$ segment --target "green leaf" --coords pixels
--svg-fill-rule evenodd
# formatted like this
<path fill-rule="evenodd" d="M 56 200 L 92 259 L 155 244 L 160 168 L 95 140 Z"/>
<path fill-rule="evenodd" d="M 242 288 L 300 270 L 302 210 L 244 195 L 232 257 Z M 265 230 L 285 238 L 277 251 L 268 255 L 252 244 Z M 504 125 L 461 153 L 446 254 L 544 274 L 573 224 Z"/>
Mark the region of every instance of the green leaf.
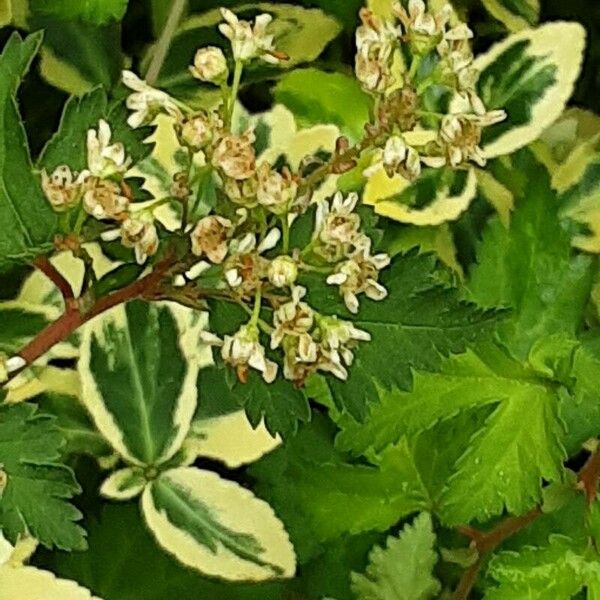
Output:
<path fill-rule="evenodd" d="M 350 368 L 347 383 L 329 378 L 330 386 L 337 405 L 344 408 L 358 419 L 366 418 L 368 401 L 379 396 L 379 387 L 410 389 L 412 368 L 435 371 L 439 368 L 442 356 L 463 351 L 468 343 L 488 336 L 495 328 L 502 315 L 493 311 L 483 311 L 474 305 L 460 300 L 457 290 L 437 284 L 431 275 L 435 271 L 436 260 L 434 256 L 411 253 L 396 258 L 390 268 L 383 272 L 381 281 L 390 294 L 384 301 L 376 302 L 366 299 L 362 300 L 358 316 L 349 313 L 337 293 L 319 279 L 311 278 L 307 286 L 309 290 L 308 303 L 321 313 L 335 315 L 354 322 L 357 327 L 371 333 L 372 341 L 361 345 L 355 352 L 355 362 Z M 394 360 L 382 360 L 381 356 L 393 356 Z"/>
<path fill-rule="evenodd" d="M 529 547 L 520 552 L 503 552 L 492 559 L 487 573 L 500 585 L 487 589 L 484 600 L 570 600 L 585 584 L 597 587 L 600 576 L 597 559 L 591 556 L 589 560 L 583 555 L 584 549 L 565 536 L 555 536 L 549 545 L 535 548 Z"/>
<path fill-rule="evenodd" d="M 49 569 L 63 577 L 76 580 L 106 600 L 164 600 L 172 597 L 181 600 L 217 599 L 230 600 L 281 600 L 284 595 L 286 585 L 282 582 L 275 582 L 234 585 L 211 578 L 203 577 L 198 573 L 180 564 L 158 546 L 140 516 L 137 503 L 103 503 L 96 514 L 89 514 L 85 523 L 88 532 L 89 550 L 75 554 L 38 551 L 34 557 L 36 565 Z"/>
<path fill-rule="evenodd" d="M 152 144 L 145 144 L 144 141 L 151 132 L 151 128 L 146 127 L 134 131 L 126 125 L 127 112 L 120 102 L 109 104 L 106 92 L 101 88 L 96 88 L 80 97 L 72 96 L 65 104 L 58 130 L 45 146 L 38 160 L 38 167 L 51 171 L 61 164 L 66 164 L 76 171 L 81 171 L 87 167 L 87 148 L 86 144 L 87 132 L 90 128 L 97 128 L 100 119 L 105 119 L 111 126 L 114 141 L 124 144 L 127 154 L 137 162 L 146 157 L 152 150 Z"/>
<path fill-rule="evenodd" d="M 507 180 L 516 171 L 523 174 L 524 180 L 523 188 L 517 179 L 507 183 L 515 191 L 516 205 L 509 229 L 505 228 L 497 217 L 492 219 L 485 230 L 477 252 L 477 265 L 473 268 L 468 286 L 472 298 L 481 305 L 490 307 L 505 306 L 512 309 L 512 318 L 500 327 L 500 338 L 518 358 L 526 359 L 535 341 L 548 335 L 561 333 L 574 338 L 581 324 L 584 308 L 588 301 L 591 288 L 592 259 L 582 256 L 572 256 L 569 233 L 562 227 L 558 217 L 559 203 L 555 193 L 551 190 L 548 174 L 543 166 L 535 162 L 530 153 L 525 151 L 511 157 L 510 172 L 505 173 Z"/>
<path fill-rule="evenodd" d="M 204 322 L 200 313 L 173 303 L 150 303 L 134 301 L 112 309 L 89 323 L 83 329 L 80 358 L 78 368 L 82 383 L 82 399 L 100 431 L 113 447 L 130 462 L 137 465 L 159 464 L 169 459 L 179 450 L 188 431 L 196 406 L 196 382 L 202 358 L 198 338 Z"/>
<path fill-rule="evenodd" d="M 0 270 L 6 267 L 10 262 L 25 260 L 50 249 L 57 222 L 55 215 L 43 194 L 38 179 L 33 173 L 26 135 L 18 109 L 15 96 L 21 80 L 26 73 L 41 44 L 41 34 L 34 34 L 23 40 L 15 32 L 5 46 L 0 58 L 0 104 L 2 108 L 0 119 L 0 177 L 2 181 L 0 192 L 0 221 L 3 233 L 0 239 Z"/>
<path fill-rule="evenodd" d="M 233 580 L 252 580 L 257 581 L 278 577 L 291 577 L 295 571 L 295 554 L 283 526 L 267 503 L 257 498 L 248 490 L 235 483 L 223 479 L 213 472 L 191 468 L 183 467 L 165 472 L 147 486 L 142 497 L 142 510 L 147 524 L 161 546 L 174 555 L 182 563 L 207 574 Z"/>
<path fill-rule="evenodd" d="M 557 394 L 541 380 L 537 380 L 497 350 L 488 349 L 480 357 L 471 352 L 451 358 L 442 364 L 440 373 L 415 372 L 412 392 L 393 391 L 382 394 L 380 404 L 373 404 L 370 419 L 361 425 L 346 416 L 339 418 L 342 429 L 337 441 L 339 446 L 357 453 L 372 455 L 397 442 L 405 435 L 412 436 L 466 409 L 489 406 L 487 420 L 481 424 L 462 455 L 455 455 L 454 475 L 448 479 L 440 500 L 439 511 L 445 521 L 452 524 L 465 523 L 475 519 L 484 520 L 493 515 L 501 513 L 505 506 L 514 514 L 524 512 L 540 499 L 542 479 L 546 481 L 561 480 L 562 430 L 557 414 Z M 436 448 L 441 441 L 432 435 L 431 444 Z M 459 449 L 450 441 L 454 451 Z"/>
<path fill-rule="evenodd" d="M 436 597 L 442 587 L 432 574 L 438 559 L 434 546 L 436 540 L 430 515 L 426 513 L 422 513 L 396 537 L 389 537 L 385 548 L 375 547 L 370 554 L 365 575 L 352 574 L 352 588 L 358 600 L 426 600 Z"/>
<path fill-rule="evenodd" d="M 112 449 L 94 426 L 79 398 L 65 394 L 51 393 L 46 393 L 34 399 L 42 411 L 55 417 L 55 425 L 65 440 L 65 445 L 61 448 L 62 454 L 87 454 L 97 457 L 109 455 Z"/>
<path fill-rule="evenodd" d="M 540 0 L 482 0 L 483 5 L 491 15 L 503 23 L 509 31 L 516 32 L 538 23 L 540 15 Z"/>
<path fill-rule="evenodd" d="M 480 73 L 477 89 L 488 110 L 505 109 L 508 115 L 507 120 L 486 129 L 482 139 L 482 147 L 489 158 L 511 153 L 537 139 L 542 132 L 560 116 L 573 92 L 574 86 L 580 74 L 585 44 L 585 30 L 579 23 L 557 22 L 545 24 L 535 29 L 526 29 L 510 36 L 476 59 L 474 66 Z M 560 38 L 561 44 L 555 43 Z"/>
<path fill-rule="evenodd" d="M 300 126 L 306 127 L 314 125 L 332 123 L 338 126 L 341 132 L 353 141 L 360 140 L 364 132 L 364 125 L 369 122 L 372 99 L 363 92 L 356 79 L 342 73 L 331 73 L 312 68 L 294 70 L 284 75 L 278 82 L 274 89 L 275 100 L 283 104 L 291 110 Z"/>
<path fill-rule="evenodd" d="M 109 476 L 102 484 L 99 491 L 102 496 L 116 500 L 129 500 L 139 495 L 144 489 L 147 482 L 141 469 L 134 467 L 127 467 L 116 471 Z"/>
<path fill-rule="evenodd" d="M 318 9 L 308 8 L 282 3 L 259 2 L 253 4 L 249 3 L 234 7 L 236 13 L 240 19 L 252 19 L 259 13 L 270 13 L 274 19 L 269 29 L 275 36 L 274 46 L 291 58 L 275 66 L 267 65 L 259 61 L 250 65 L 246 71 L 246 76 L 254 80 L 272 77 L 299 64 L 315 60 L 323 51 L 326 45 L 339 34 L 341 28 L 337 21 Z M 192 15 L 181 24 L 173 39 L 169 52 L 163 65 L 157 83 L 158 87 L 169 88 L 181 86 L 196 95 L 201 90 L 191 76 L 188 69 L 198 48 L 207 45 L 215 45 L 226 48 L 227 40 L 218 32 L 216 25 L 222 21 L 222 16 L 217 8 L 199 15 Z"/>
<path fill-rule="evenodd" d="M 52 307 L 27 303 L 18 301 L 8 301 L 0 303 L 0 318 L 3 325 L 0 335 L 0 351 L 10 356 L 16 353 L 24 346 L 48 324 L 60 316 L 60 312 Z"/>
<path fill-rule="evenodd" d="M 561 394 L 560 409 L 560 414 L 566 428 L 566 434 L 565 445 L 570 455 L 578 451 L 585 442 L 600 435 L 600 402 L 598 402 L 598 390 L 600 386 L 600 338 L 585 341 L 572 354 L 572 368 L 567 378 L 571 382 L 570 393 Z"/>
<path fill-rule="evenodd" d="M 86 22 L 97 25 L 101 25 L 114 20 L 120 20 L 124 16 L 127 6 L 129 0 L 54 0 L 50 3 L 45 0 L 30 0 L 30 6 L 33 11 L 65 19 L 81 19 Z"/>
<path fill-rule="evenodd" d="M 300 429 L 298 434 L 250 468 L 251 474 L 258 479 L 257 493 L 269 500 L 284 521 L 301 558 L 313 555 L 318 544 L 349 534 L 356 534 L 368 531 L 384 531 L 402 518 L 427 506 L 427 492 L 420 479 L 407 445 L 400 445 L 378 466 L 355 465 L 346 461 L 344 456 L 333 449 L 331 425 L 315 415 L 314 422 Z"/>
<path fill-rule="evenodd" d="M 0 467 L 6 476 L 6 486 L 1 494 L 0 509 L 0 527 L 10 542 L 15 543 L 19 536 L 29 534 L 36 538 L 47 548 L 54 546 L 67 550 L 86 549 L 85 532 L 75 523 L 81 516 L 78 510 L 67 501 L 81 490 L 70 468 L 59 462 L 63 440 L 51 417 L 37 413 L 36 406 L 25 403 L 11 406 L 0 406 Z"/>

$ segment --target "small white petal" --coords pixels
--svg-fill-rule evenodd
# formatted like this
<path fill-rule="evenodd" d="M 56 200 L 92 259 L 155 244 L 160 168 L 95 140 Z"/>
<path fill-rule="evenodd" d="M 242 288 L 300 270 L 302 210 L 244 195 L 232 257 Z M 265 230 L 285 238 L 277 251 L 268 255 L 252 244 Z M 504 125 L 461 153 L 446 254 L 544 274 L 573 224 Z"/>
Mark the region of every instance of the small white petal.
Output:
<path fill-rule="evenodd" d="M 25 367 L 27 363 L 22 357 L 18 356 L 12 356 L 6 360 L 6 369 L 8 373 L 11 373 L 19 370 Z"/>
<path fill-rule="evenodd" d="M 268 233 L 262 242 L 258 245 L 257 250 L 260 254 L 275 247 L 281 237 L 281 231 L 277 228 L 272 228 Z"/>

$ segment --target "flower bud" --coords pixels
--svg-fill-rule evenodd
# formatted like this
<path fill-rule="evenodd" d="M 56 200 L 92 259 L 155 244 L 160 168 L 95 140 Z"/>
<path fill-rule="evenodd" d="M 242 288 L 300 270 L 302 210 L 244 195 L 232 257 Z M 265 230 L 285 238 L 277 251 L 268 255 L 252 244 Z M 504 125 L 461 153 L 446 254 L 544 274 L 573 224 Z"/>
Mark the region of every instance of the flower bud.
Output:
<path fill-rule="evenodd" d="M 271 261 L 268 270 L 268 277 L 270 282 L 276 287 L 281 288 L 286 286 L 290 286 L 296 281 L 298 273 L 298 268 L 296 262 L 289 256 L 282 255 L 277 257 Z"/>
<path fill-rule="evenodd" d="M 190 69 L 193 76 L 201 81 L 219 84 L 227 78 L 228 72 L 228 68 L 226 59 L 221 49 L 213 46 L 210 46 L 200 49 L 195 53 L 194 64 Z"/>

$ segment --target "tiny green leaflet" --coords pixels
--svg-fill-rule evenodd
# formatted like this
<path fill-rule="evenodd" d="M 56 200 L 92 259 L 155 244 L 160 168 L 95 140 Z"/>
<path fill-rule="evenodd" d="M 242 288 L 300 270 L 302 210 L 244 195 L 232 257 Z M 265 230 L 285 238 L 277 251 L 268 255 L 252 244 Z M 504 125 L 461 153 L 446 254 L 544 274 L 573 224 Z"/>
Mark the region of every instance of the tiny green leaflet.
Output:
<path fill-rule="evenodd" d="M 516 32 L 534 25 L 538 22 L 540 14 L 540 0 L 482 0 L 483 5 L 491 15 L 503 23 L 509 31 Z"/>
<path fill-rule="evenodd" d="M 205 451 L 209 456 L 237 465 L 257 458 L 277 444 L 278 440 L 267 441 L 267 431 L 250 434 L 248 420 L 230 419 L 205 423 L 199 418 L 190 440 L 186 441 L 197 406 L 197 382 L 199 369 L 206 364 L 206 353 L 198 338 L 206 322 L 203 313 L 173 303 L 133 301 L 114 308 L 90 322 L 83 330 L 79 368 L 82 384 L 82 399 L 100 431 L 128 465 L 111 474 L 100 487 L 101 495 L 117 500 L 128 500 L 141 494 L 141 513 L 158 543 L 181 562 L 207 574 L 224 578 L 259 580 L 292 576 L 295 570 L 295 554 L 286 532 L 270 506 L 236 483 L 230 482 L 209 471 L 186 466 Z M 243 447 L 241 452 L 221 442 L 241 431 L 246 440 L 257 442 L 253 451 Z M 229 433 L 217 432 L 230 425 Z"/>

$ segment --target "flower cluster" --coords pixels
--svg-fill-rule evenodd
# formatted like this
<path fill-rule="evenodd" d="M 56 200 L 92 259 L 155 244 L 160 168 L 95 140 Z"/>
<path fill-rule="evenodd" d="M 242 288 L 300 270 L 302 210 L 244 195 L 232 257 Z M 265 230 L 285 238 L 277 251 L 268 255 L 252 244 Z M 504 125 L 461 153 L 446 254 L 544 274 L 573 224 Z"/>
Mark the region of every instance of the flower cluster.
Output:
<path fill-rule="evenodd" d="M 480 166 L 485 166 L 486 158 L 480 146 L 483 129 L 504 120 L 507 114 L 501 110 L 488 111 L 477 92 L 478 70 L 473 66 L 474 58 L 471 47 L 472 32 L 466 24 L 460 22 L 449 4 L 436 13 L 428 11 L 424 0 L 408 0 L 407 5 L 397 2 L 393 5 L 393 19 L 383 19 L 367 9 L 362 9 L 360 15 L 362 23 L 356 31 L 356 75 L 365 90 L 375 96 L 379 109 L 378 119 L 382 132 L 380 150 L 377 154 L 372 169 L 382 166 L 390 177 L 399 174 L 411 181 L 418 178 L 424 166 L 438 168 L 445 166 L 458 167 L 473 162 Z M 439 97 L 441 88 L 451 93 L 450 111 L 432 109 L 430 89 L 435 86 Z M 420 142 L 413 142 L 415 132 L 419 133 Z M 429 138 L 422 135 L 425 130 L 432 134 Z"/>
<path fill-rule="evenodd" d="M 105 231 L 103 235 L 105 239 L 115 239 L 120 237 L 123 245 L 134 250 L 137 262 L 143 264 L 148 257 L 156 253 L 159 242 L 156 229 L 150 216 L 132 211 L 130 194 L 124 176 L 132 164 L 122 143 L 111 143 L 112 132 L 108 123 L 101 118 L 97 129 L 89 129 L 87 136 L 87 168 L 80 173 L 75 173 L 66 165 L 60 165 L 49 175 L 44 169 L 41 174 L 43 191 L 53 208 L 58 212 L 76 211 L 81 215 L 86 213 L 98 220 L 119 223 L 119 228 Z"/>
<path fill-rule="evenodd" d="M 481 129 L 504 118 L 503 111 L 487 112 L 475 90 L 477 77 L 470 48 L 471 31 L 447 8 L 436 14 L 428 13 L 422 0 L 409 0 L 407 7 L 395 4 L 393 20 L 384 20 L 365 8 L 360 13 L 362 24 L 357 31 L 356 75 L 364 88 L 375 97 L 375 113 L 362 141 L 353 147 L 341 136 L 331 157 L 307 156 L 296 169 L 279 159 L 275 165 L 259 157 L 254 128 L 238 125 L 234 111 L 245 65 L 254 60 L 276 63 L 288 57 L 276 49 L 270 15 L 260 14 L 251 22 L 238 19 L 230 10 L 222 9 L 223 22 L 218 28 L 231 46 L 228 54 L 216 45 L 198 49 L 189 70 L 193 79 L 219 87 L 222 97 L 212 107 L 198 110 L 151 86 L 128 70 L 123 73 L 124 84 L 133 91 L 125 101 L 131 112 L 127 123 L 133 128 L 151 124 L 160 112 L 169 116 L 177 140 L 180 171 L 175 174 L 168 195 L 140 208 L 133 205 L 125 178 L 131 164 L 122 144 L 111 142 L 111 130 L 105 120 L 87 134 L 88 164 L 84 173 L 74 173 L 66 166 L 60 166 L 50 175 L 42 172 L 42 185 L 50 203 L 59 211 L 75 211 L 102 221 L 119 224 L 100 233 L 103 240 L 120 238 L 123 246 L 134 249 L 137 262 L 142 263 L 157 251 L 159 242 L 153 214 L 154 206 L 167 203 L 178 212 L 179 226 L 163 235 L 177 261 L 168 272 L 169 283 L 157 295 L 205 308 L 204 298 L 213 298 L 243 307 L 248 319 L 234 331 L 220 338 L 207 332 L 204 342 L 219 347 L 222 361 L 233 368 L 242 382 L 247 380 L 250 368 L 258 371 L 266 382 L 273 382 L 279 374 L 300 386 L 312 373 L 325 372 L 346 380 L 358 344 L 370 341 L 370 334 L 354 326 L 351 321 L 320 313 L 316 308 L 319 296 L 338 297 L 350 314 L 358 313 L 364 300 L 381 301 L 388 295 L 379 275 L 390 263 L 389 255 L 376 252 L 362 215 L 359 194 L 338 192 L 328 199 L 312 200 L 316 184 L 329 174 L 338 174 L 357 167 L 364 152 L 376 157 L 372 168 L 382 165 L 389 176 L 400 174 L 411 181 L 419 177 L 423 167 L 460 167 L 471 161 L 483 165 L 486 159 L 480 147 Z M 468 109 L 461 112 L 422 111 L 423 97 L 431 86 L 445 85 Z M 408 59 L 413 60 L 407 70 L 401 66 Z"/>

